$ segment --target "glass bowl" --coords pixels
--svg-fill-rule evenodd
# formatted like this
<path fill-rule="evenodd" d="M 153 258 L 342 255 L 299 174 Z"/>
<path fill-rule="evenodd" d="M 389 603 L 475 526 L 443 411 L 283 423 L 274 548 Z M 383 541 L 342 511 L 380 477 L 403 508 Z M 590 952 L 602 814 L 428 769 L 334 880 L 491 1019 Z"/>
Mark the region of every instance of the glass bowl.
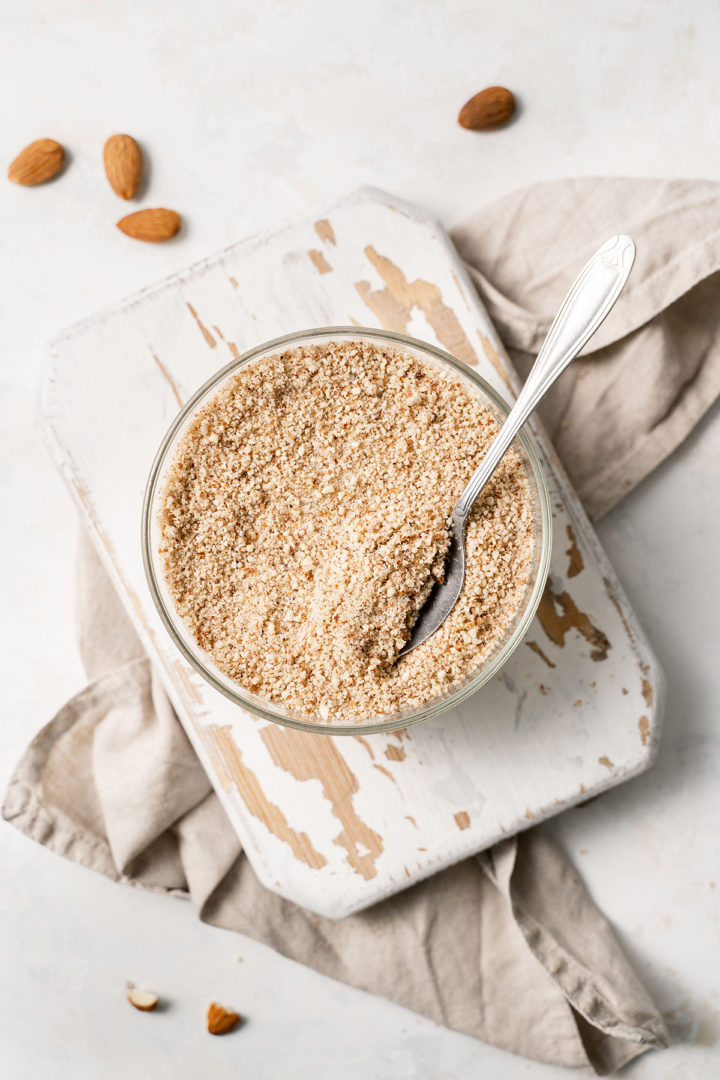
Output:
<path fill-rule="evenodd" d="M 502 420 L 510 409 L 497 393 L 471 369 L 441 349 L 401 334 L 351 326 L 310 330 L 281 337 L 257 346 L 218 371 L 192 396 L 171 425 L 153 462 L 144 498 L 142 525 L 143 560 L 151 595 L 165 627 L 185 658 L 213 687 L 242 708 L 262 718 L 308 732 L 337 735 L 394 731 L 437 715 L 467 699 L 499 670 L 521 641 L 537 609 L 547 577 L 551 545 L 551 512 L 547 486 L 533 438 L 524 430 L 514 442 L 529 481 L 535 521 L 533 562 L 524 599 L 511 625 L 490 653 L 466 679 L 421 705 L 398 712 L 344 723 L 319 722 L 281 707 L 249 691 L 220 671 L 191 635 L 174 605 L 165 581 L 158 549 L 159 534 L 157 500 L 167 469 L 175 457 L 176 448 L 199 408 L 243 367 L 271 354 L 302 345 L 320 344 L 330 341 L 351 340 L 395 346 L 446 373 L 452 374 Z"/>

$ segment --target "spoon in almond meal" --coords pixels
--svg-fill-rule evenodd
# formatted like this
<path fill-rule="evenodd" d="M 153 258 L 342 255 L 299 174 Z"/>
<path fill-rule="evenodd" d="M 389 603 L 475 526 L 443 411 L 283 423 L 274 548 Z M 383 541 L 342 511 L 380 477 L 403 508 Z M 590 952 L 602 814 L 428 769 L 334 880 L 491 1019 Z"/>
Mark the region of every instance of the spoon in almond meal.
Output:
<path fill-rule="evenodd" d="M 617 235 L 606 242 L 588 261 L 573 284 L 552 324 L 541 350 L 513 407 L 485 456 L 474 473 L 451 513 L 449 524 L 450 543 L 446 559 L 444 580 L 435 586 L 421 609 L 408 642 L 398 655 L 399 659 L 424 642 L 443 624 L 453 609 L 463 588 L 466 567 L 465 526 L 473 506 L 525 422 L 557 379 L 597 330 L 616 302 L 629 276 L 635 257 L 635 245 L 627 235 Z"/>

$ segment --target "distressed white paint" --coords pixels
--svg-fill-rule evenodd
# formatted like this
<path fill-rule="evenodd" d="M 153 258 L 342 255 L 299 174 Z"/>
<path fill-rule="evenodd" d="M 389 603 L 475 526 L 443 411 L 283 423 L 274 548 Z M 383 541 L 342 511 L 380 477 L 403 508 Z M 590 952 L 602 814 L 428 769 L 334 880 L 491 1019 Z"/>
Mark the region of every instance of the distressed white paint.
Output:
<path fill-rule="evenodd" d="M 269 888 L 324 915 L 341 918 L 526 826 L 598 793 L 647 768 L 655 754 L 662 694 L 662 677 L 585 516 L 543 436 L 554 511 L 554 548 L 550 578 L 557 593 L 568 588 L 575 602 L 611 640 L 608 659 L 593 662 L 587 641 L 572 629 L 559 649 L 535 620 L 526 638 L 538 642 L 554 669 L 523 643 L 499 675 L 460 707 L 398 736 L 366 736 L 367 746 L 350 737 L 334 741 L 360 783 L 352 805 L 360 819 L 382 837 L 384 847 L 369 880 L 353 869 L 337 839 L 342 827 L 317 782 L 300 782 L 273 765 L 259 732 L 264 725 L 221 697 L 182 661 L 157 618 L 144 582 L 139 541 L 139 519 L 144 483 L 157 446 L 178 406 L 171 386 L 154 356 L 170 374 L 183 400 L 231 355 L 230 341 L 241 351 L 284 332 L 325 324 L 377 324 L 354 284 L 364 280 L 377 290 L 384 285 L 364 251 L 369 244 L 400 268 L 409 282 L 421 279 L 437 285 L 476 351 L 479 373 L 507 394 L 489 358 L 481 351 L 479 333 L 500 351 L 496 336 L 444 233 L 434 220 L 376 190 L 362 189 L 303 222 L 228 249 L 64 334 L 55 342 L 43 402 L 45 426 L 56 462 L 71 488 L 148 651 L 161 670 L 180 717 L 211 775 L 258 875 Z M 281 808 L 291 828 L 306 832 L 328 865 L 311 870 L 247 808 L 235 789 L 222 790 L 201 743 L 200 729 L 207 724 L 231 726 L 245 763 L 258 775 L 267 798 Z M 568 584 L 567 525 L 574 530 L 586 568 Z M 440 345 L 418 311 L 408 330 Z M 322 241 L 313 226 L 318 219 L 329 219 L 337 242 Z M 307 253 L 319 249 L 333 270 L 321 274 Z M 384 751 L 402 744 L 404 761 L 389 760 Z M 188 304 L 216 342 L 211 348 Z M 652 684 L 652 705 L 643 696 L 642 679 Z M 454 815 L 467 813 L 470 825 L 460 830 Z M 620 606 L 613 604 L 606 581 Z"/>

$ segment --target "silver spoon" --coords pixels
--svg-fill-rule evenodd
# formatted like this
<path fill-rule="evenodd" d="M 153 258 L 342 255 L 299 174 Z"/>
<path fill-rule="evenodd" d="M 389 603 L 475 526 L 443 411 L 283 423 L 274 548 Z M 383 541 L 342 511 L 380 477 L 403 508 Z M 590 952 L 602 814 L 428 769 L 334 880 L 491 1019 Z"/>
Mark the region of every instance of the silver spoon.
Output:
<path fill-rule="evenodd" d="M 454 607 L 464 584 L 466 563 L 465 546 L 465 526 L 473 506 L 521 428 L 550 388 L 599 327 L 617 300 L 627 280 L 635 258 L 635 245 L 628 236 L 618 235 L 606 242 L 588 261 L 573 284 L 552 324 L 541 350 L 513 407 L 485 456 L 454 507 L 450 520 L 450 545 L 446 559 L 446 572 L 444 582 L 435 586 L 420 612 L 409 641 L 397 656 L 402 657 L 428 639 L 445 621 Z"/>

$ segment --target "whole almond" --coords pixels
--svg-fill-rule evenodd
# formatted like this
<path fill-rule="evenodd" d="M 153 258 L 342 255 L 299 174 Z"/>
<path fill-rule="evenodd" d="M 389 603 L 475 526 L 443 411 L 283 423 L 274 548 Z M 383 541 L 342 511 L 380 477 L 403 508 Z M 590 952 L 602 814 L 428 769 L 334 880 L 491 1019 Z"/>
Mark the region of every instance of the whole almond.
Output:
<path fill-rule="evenodd" d="M 213 1001 L 208 1008 L 207 1019 L 207 1027 L 210 1034 L 217 1035 L 221 1035 L 232 1031 L 240 1021 L 240 1015 L 236 1012 L 227 1009 Z"/>
<path fill-rule="evenodd" d="M 31 143 L 16 157 L 9 167 L 8 172 L 8 178 L 15 183 L 25 186 L 30 186 L 42 183 L 51 179 L 59 172 L 62 167 L 65 155 L 63 147 L 57 141 L 47 138 L 42 138 Z"/>
<path fill-rule="evenodd" d="M 472 97 L 462 108 L 458 117 L 458 123 L 463 127 L 474 130 L 490 130 L 500 127 L 509 121 L 516 111 L 516 103 L 515 98 L 511 91 L 503 87 L 493 86 L 485 89 Z"/>
<path fill-rule="evenodd" d="M 114 192 L 120 197 L 126 200 L 132 199 L 137 192 L 141 182 L 143 170 L 143 158 L 141 149 L 135 140 L 127 134 L 120 134 L 111 136 L 105 143 L 103 156 L 105 171 L 109 182 Z"/>
<path fill-rule="evenodd" d="M 181 224 L 181 216 L 174 211 L 163 208 L 152 208 L 138 211 L 123 218 L 117 222 L 117 227 L 129 237 L 148 242 L 162 242 L 170 239 L 179 231 Z"/>

